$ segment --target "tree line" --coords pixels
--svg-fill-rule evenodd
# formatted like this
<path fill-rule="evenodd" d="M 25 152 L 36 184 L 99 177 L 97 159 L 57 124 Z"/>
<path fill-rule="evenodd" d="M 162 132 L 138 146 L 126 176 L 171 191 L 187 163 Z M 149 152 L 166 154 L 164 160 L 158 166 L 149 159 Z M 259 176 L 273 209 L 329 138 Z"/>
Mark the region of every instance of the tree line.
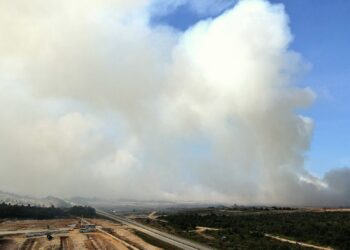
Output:
<path fill-rule="evenodd" d="M 0 206 L 0 219 L 8 219 L 12 218 L 21 219 L 48 219 L 63 218 L 67 218 L 76 216 L 85 217 L 96 217 L 96 212 L 94 208 L 86 206 L 75 206 L 68 208 L 57 208 L 53 206 L 49 207 L 42 207 L 27 205 L 14 205 L 3 203 Z"/>

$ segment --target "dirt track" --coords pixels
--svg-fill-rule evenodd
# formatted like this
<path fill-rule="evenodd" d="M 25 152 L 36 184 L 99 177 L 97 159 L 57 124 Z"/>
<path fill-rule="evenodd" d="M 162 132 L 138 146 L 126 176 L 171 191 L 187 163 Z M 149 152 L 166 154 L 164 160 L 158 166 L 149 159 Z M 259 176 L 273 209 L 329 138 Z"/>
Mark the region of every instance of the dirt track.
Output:
<path fill-rule="evenodd" d="M 69 250 L 74 249 L 73 243 L 70 237 L 66 236 L 62 236 L 64 237 L 60 237 L 60 250 Z"/>
<path fill-rule="evenodd" d="M 20 248 L 20 250 L 30 250 L 32 249 L 34 245 L 36 240 L 34 239 L 27 239 L 22 245 Z"/>
<path fill-rule="evenodd" d="M 333 250 L 333 248 L 320 246 L 315 245 L 307 243 L 301 242 L 296 241 L 287 239 L 279 236 L 269 235 L 271 234 L 265 234 L 265 236 L 282 242 L 286 242 L 288 243 L 302 246 L 316 249 L 321 250 Z"/>

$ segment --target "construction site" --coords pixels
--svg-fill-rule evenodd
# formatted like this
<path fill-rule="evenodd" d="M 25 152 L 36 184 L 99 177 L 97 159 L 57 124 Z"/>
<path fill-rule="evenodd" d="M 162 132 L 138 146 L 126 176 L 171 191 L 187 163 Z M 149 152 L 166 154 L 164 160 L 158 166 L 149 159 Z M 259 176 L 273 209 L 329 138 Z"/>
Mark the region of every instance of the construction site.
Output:
<path fill-rule="evenodd" d="M 147 249 L 151 250 L 162 249 L 146 242 L 135 234 L 135 230 L 128 227 L 128 226 L 102 219 L 86 219 L 79 218 L 75 219 L 36 220 L 12 220 L 0 221 L 0 249 L 40 250 L 44 250 L 48 249 L 53 250 L 68 250 L 77 249 L 100 250 L 105 249 L 136 250 Z"/>

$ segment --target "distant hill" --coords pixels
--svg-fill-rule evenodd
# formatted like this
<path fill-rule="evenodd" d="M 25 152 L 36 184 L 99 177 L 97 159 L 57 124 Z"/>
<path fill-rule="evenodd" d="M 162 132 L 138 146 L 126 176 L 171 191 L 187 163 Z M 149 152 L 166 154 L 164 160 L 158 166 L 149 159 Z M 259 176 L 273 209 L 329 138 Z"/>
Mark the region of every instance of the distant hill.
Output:
<path fill-rule="evenodd" d="M 149 209 L 184 208 L 188 208 L 205 207 L 213 205 L 208 203 L 186 202 L 158 201 L 160 200 L 143 200 L 121 199 L 106 199 L 94 197 L 93 198 L 81 197 L 75 197 L 64 199 L 58 198 L 53 196 L 49 196 L 44 198 L 40 198 L 29 196 L 22 195 L 6 192 L 0 191 L 0 203 L 6 202 L 6 204 L 17 205 L 28 205 L 42 207 L 50 207 L 52 206 L 62 208 L 66 208 L 71 207 L 75 205 L 83 205 L 97 207 L 108 207 L 116 209 L 120 211 L 130 211 L 135 209 L 138 210 Z"/>
<path fill-rule="evenodd" d="M 215 205 L 216 207 L 218 204 L 205 203 L 193 202 L 184 202 L 186 201 L 178 202 L 169 201 L 153 200 L 144 200 L 122 199 L 106 199 L 94 197 L 93 198 L 81 197 L 73 197 L 67 200 L 73 204 L 85 205 L 95 207 L 101 207 L 115 209 L 121 212 L 129 212 L 135 210 L 139 211 L 142 210 L 153 210 L 155 209 L 160 210 L 172 208 L 170 209 L 182 208 L 180 209 L 187 208 L 198 208 L 211 206 Z"/>
<path fill-rule="evenodd" d="M 43 198 L 38 198 L 27 196 L 20 195 L 6 192 L 0 191 L 0 203 L 4 202 L 8 204 L 17 205 L 27 205 L 45 207 L 51 207 L 51 206 L 64 208 L 67 207 L 71 207 L 71 204 L 62 199 L 56 197 L 50 196 Z"/>

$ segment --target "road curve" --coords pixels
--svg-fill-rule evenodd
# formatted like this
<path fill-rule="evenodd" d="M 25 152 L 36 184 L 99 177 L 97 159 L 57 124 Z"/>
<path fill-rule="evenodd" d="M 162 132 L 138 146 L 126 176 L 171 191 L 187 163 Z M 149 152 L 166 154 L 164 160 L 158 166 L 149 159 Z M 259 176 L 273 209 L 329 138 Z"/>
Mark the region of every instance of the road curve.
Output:
<path fill-rule="evenodd" d="M 210 248 L 206 246 L 193 242 L 189 240 L 178 237 L 149 227 L 142 224 L 126 218 L 104 211 L 100 209 L 96 209 L 96 213 L 110 219 L 126 225 L 134 229 L 142 232 L 157 239 L 177 247 L 186 250 L 213 250 L 213 248 Z"/>

